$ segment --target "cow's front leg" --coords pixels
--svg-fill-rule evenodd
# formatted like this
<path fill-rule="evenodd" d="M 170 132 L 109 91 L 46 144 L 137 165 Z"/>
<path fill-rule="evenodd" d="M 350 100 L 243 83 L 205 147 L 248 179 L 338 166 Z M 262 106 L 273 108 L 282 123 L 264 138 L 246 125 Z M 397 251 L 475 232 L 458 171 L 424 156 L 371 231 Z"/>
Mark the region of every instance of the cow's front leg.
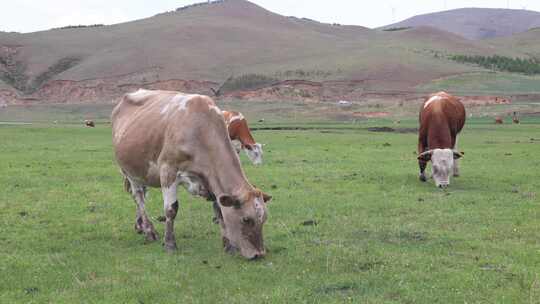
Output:
<path fill-rule="evenodd" d="M 420 171 L 419 176 L 420 181 L 425 182 L 427 181 L 427 179 L 425 175 L 425 171 L 427 164 L 427 162 L 423 160 L 419 160 L 418 163 L 419 163 L 419 167 Z"/>
<path fill-rule="evenodd" d="M 459 159 L 455 158 L 454 161 L 453 172 L 453 176 L 455 177 L 459 177 L 460 175 L 459 163 Z M 454 151 L 458 151 L 457 139 L 456 137 L 456 141 L 453 148 Z"/>
<path fill-rule="evenodd" d="M 428 181 L 425 175 L 425 170 L 427 165 L 427 161 L 419 156 L 418 161 L 420 171 L 419 176 L 420 181 L 424 182 Z M 422 135 L 419 135 L 418 148 L 418 155 L 420 156 L 426 149 L 426 145 L 424 144 L 423 137 Z"/>
<path fill-rule="evenodd" d="M 454 159 L 453 175 L 455 177 L 459 177 L 460 175 L 459 162 L 460 161 L 456 159 L 455 161 Z"/>
<path fill-rule="evenodd" d="M 170 172 L 166 171 L 161 173 L 161 187 L 163 196 L 164 206 L 165 220 L 164 246 L 167 251 L 173 251 L 177 249 L 175 236 L 174 231 L 174 222 L 179 208 L 179 204 L 177 198 L 177 187 L 176 172 Z"/>

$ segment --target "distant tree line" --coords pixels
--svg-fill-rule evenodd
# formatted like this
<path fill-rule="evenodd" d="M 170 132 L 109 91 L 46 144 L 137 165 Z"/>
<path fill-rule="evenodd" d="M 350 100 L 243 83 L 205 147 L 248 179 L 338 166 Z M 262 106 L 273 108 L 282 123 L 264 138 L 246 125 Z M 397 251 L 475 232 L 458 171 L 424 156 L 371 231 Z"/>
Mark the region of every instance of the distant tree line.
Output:
<path fill-rule="evenodd" d="M 411 27 L 391 27 L 393 28 L 387 28 L 382 30 L 385 31 L 392 32 L 395 31 L 399 31 L 411 29 Z"/>
<path fill-rule="evenodd" d="M 514 58 L 496 55 L 492 56 L 485 56 L 477 55 L 473 56 L 461 55 L 453 55 L 449 59 L 462 63 L 470 63 L 478 65 L 488 69 L 518 73 L 523 73 L 529 75 L 540 74 L 540 60 L 533 58 Z"/>
<path fill-rule="evenodd" d="M 52 29 L 55 30 L 69 29 L 86 28 L 102 27 L 105 25 L 103 24 L 93 24 L 91 25 L 70 25 L 62 27 L 54 28 Z"/>

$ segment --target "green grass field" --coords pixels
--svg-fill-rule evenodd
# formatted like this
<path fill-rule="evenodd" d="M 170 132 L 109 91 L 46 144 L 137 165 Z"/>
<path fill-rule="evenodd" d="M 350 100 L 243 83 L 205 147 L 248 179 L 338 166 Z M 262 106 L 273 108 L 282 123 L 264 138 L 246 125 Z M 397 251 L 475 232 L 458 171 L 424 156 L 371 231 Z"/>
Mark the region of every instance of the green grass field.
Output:
<path fill-rule="evenodd" d="M 274 196 L 269 208 L 270 216 L 265 228 L 265 239 L 269 254 L 264 260 L 249 262 L 222 252 L 218 227 L 212 223 L 211 205 L 204 200 L 188 196 L 183 189 L 180 194 L 181 205 L 176 227 L 179 250 L 175 255 L 165 254 L 160 242 L 148 244 L 134 231 L 135 205 L 122 188 L 122 180 L 113 160 L 109 126 L 100 124 L 95 130 L 73 125 L 0 126 L 0 183 L 3 189 L 0 194 L 0 303 L 457 303 L 540 303 L 540 160 L 540 120 L 530 117 L 520 125 L 495 126 L 487 119 L 470 120 L 460 139 L 460 147 L 466 154 L 462 162 L 462 178 L 452 179 L 449 191 L 437 190 L 433 184 L 417 181 L 417 165 L 415 159 L 416 135 L 412 133 L 389 133 L 369 132 L 366 127 L 389 124 L 384 121 L 350 124 L 319 124 L 315 130 L 257 130 L 253 135 L 266 146 L 264 166 L 254 168 L 242 154 L 245 172 L 251 182 Z M 147 207 L 162 237 L 164 226 L 155 220 L 162 212 L 161 191 L 151 190 Z M 401 124 L 400 128 L 416 127 L 412 120 Z M 314 220 L 317 225 L 303 225 Z"/>

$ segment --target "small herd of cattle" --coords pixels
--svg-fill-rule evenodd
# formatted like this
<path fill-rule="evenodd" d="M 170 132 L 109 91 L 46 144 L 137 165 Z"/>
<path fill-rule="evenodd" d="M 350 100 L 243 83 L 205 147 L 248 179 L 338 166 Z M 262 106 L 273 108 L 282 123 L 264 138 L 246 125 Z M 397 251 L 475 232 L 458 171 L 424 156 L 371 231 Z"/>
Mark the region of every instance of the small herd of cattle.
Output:
<path fill-rule="evenodd" d="M 163 195 L 165 218 L 164 248 L 175 251 L 174 221 L 178 213 L 177 187 L 181 185 L 191 194 L 205 198 L 213 204 L 216 221 L 220 226 L 224 249 L 228 252 L 237 252 L 249 259 L 256 259 L 264 256 L 263 227 L 267 217 L 266 205 L 272 198 L 249 183 L 241 166 L 238 155 L 240 149 L 244 150 L 254 164 L 262 163 L 262 146 L 254 141 L 242 113 L 221 111 L 210 97 L 170 91 L 157 91 L 141 90 L 125 95 L 112 112 L 113 145 L 116 159 L 124 179 L 126 189 L 131 195 L 137 206 L 135 230 L 144 235 L 148 241 L 158 240 L 158 235 L 145 210 L 146 187 L 160 187 Z M 457 136 L 465 124 L 466 115 L 464 106 L 458 99 L 444 92 L 430 95 L 422 106 L 419 118 L 420 124 L 418 146 L 419 179 L 427 182 L 425 171 L 428 162 L 432 161 L 432 177 L 437 187 L 446 188 L 450 182 L 450 175 L 459 176 L 458 159 L 464 155 L 457 151 Z"/>

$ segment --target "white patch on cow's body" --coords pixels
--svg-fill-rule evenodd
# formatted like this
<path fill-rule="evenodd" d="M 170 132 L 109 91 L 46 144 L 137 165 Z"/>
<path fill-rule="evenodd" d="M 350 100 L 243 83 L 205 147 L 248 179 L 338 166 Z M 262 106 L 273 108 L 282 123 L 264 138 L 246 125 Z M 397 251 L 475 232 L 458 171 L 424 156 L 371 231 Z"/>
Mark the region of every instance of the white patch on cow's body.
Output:
<path fill-rule="evenodd" d="M 155 94 L 155 91 L 153 91 L 142 89 L 140 89 L 135 92 L 127 94 L 127 95 L 132 102 L 135 103 L 135 104 L 140 102 L 149 96 Z"/>
<path fill-rule="evenodd" d="M 188 102 L 193 98 L 200 95 L 184 94 L 178 94 L 174 96 L 171 101 L 172 104 L 177 106 L 177 110 L 181 111 L 186 109 L 187 107 Z"/>
<path fill-rule="evenodd" d="M 432 97 L 424 104 L 424 108 L 426 108 L 432 103 L 443 99 L 444 98 L 438 95 L 436 95 Z"/>
<path fill-rule="evenodd" d="M 160 113 L 162 114 L 160 115 L 164 115 L 168 113 L 170 105 L 170 103 L 165 103 L 167 104 L 164 104 L 162 108 Z"/>
<path fill-rule="evenodd" d="M 243 115 L 240 113 L 237 114 L 239 115 L 235 115 L 231 117 L 228 123 L 230 124 L 235 121 L 240 120 L 241 120 L 245 119 Z"/>
<path fill-rule="evenodd" d="M 177 173 L 177 179 L 178 183 L 184 187 L 190 194 L 197 196 L 208 197 L 209 193 L 205 187 L 201 179 L 197 175 L 186 172 L 181 171 Z"/>
<path fill-rule="evenodd" d="M 162 187 L 162 192 L 164 203 L 164 209 L 166 210 L 170 208 L 173 203 L 177 201 L 177 189 L 178 181 L 176 181 L 168 187 Z"/>

